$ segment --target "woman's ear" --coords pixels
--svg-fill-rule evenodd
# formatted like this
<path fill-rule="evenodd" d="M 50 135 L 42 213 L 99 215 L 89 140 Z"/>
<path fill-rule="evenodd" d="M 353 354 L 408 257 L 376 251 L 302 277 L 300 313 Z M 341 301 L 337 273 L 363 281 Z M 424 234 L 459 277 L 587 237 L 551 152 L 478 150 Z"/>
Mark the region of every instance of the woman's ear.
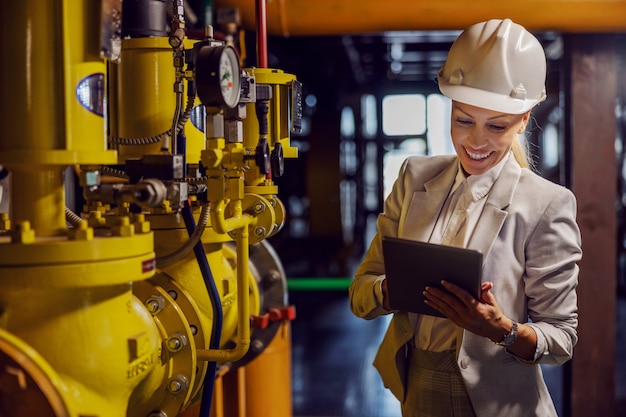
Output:
<path fill-rule="evenodd" d="M 520 128 L 517 133 L 520 134 L 524 133 L 525 130 L 529 120 L 530 120 L 530 116 L 531 112 L 530 110 L 523 114 L 522 121 L 521 119 L 522 124 Z"/>

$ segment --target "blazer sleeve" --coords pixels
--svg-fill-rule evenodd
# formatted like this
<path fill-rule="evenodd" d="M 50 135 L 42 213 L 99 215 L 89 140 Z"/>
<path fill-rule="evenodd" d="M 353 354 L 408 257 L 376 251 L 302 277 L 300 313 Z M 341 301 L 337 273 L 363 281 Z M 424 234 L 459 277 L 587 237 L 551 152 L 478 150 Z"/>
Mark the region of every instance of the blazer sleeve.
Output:
<path fill-rule="evenodd" d="M 349 288 L 350 307 L 352 312 L 358 317 L 366 319 L 372 319 L 384 315 L 392 313 L 381 306 L 382 296 L 380 292 L 380 287 L 385 277 L 385 272 L 382 251 L 382 236 L 397 236 L 404 197 L 406 191 L 405 176 L 408 164 L 406 160 L 402 165 L 398 176 L 389 195 L 385 201 L 383 213 L 379 214 L 377 218 L 377 231 L 362 261 L 356 270 L 354 279 Z"/>
<path fill-rule="evenodd" d="M 527 241 L 525 252 L 526 257 L 525 270 L 525 288 L 530 325 L 536 331 L 538 340 L 535 357 L 536 362 L 556 365 L 564 363 L 572 357 L 574 347 L 578 339 L 577 333 L 578 317 L 576 292 L 579 270 L 577 263 L 582 258 L 581 239 L 580 232 L 576 222 L 576 201 L 574 195 L 567 189 L 559 187 L 552 200 L 546 207 L 537 224 Z"/>

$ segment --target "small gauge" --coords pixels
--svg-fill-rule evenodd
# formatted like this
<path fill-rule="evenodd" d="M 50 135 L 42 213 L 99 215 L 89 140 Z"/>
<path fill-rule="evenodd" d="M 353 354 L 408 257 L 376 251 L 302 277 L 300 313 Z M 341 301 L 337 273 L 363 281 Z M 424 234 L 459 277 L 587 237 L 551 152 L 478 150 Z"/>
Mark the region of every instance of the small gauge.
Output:
<path fill-rule="evenodd" d="M 220 107 L 225 106 L 233 109 L 238 104 L 240 97 L 240 67 L 238 57 L 236 51 L 230 46 L 214 46 L 206 45 L 199 48 L 196 64 L 196 72 L 195 77 L 197 85 L 198 96 L 203 104 L 212 107 Z"/>

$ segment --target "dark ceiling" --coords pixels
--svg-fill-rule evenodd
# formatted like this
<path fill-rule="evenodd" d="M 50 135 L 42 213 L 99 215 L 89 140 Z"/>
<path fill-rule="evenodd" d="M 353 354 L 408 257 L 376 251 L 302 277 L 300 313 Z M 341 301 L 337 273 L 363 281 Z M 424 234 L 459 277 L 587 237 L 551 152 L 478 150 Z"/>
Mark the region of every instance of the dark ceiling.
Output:
<path fill-rule="evenodd" d="M 434 81 L 438 69 L 442 66 L 450 46 L 458 33 L 454 32 L 396 32 L 392 33 L 352 36 L 297 37 L 285 38 L 268 37 L 269 67 L 281 69 L 293 73 L 299 78 L 320 88 L 333 85 L 348 91 L 377 85 L 410 82 Z M 254 55 L 248 60 L 257 60 Z M 248 62 L 249 66 L 256 62 Z"/>
<path fill-rule="evenodd" d="M 267 43 L 268 55 L 268 66 L 296 75 L 298 79 L 316 91 L 326 88 L 340 89 L 345 92 L 359 90 L 394 89 L 405 88 L 409 85 L 418 84 L 434 83 L 438 69 L 443 65 L 448 51 L 459 31 L 409 31 L 359 35 L 300 37 L 268 37 Z M 547 49 L 549 60 L 557 59 L 561 56 L 558 33 L 542 33 L 537 35 Z M 246 35 L 247 53 L 246 66 L 256 66 L 256 34 L 250 33 Z"/>

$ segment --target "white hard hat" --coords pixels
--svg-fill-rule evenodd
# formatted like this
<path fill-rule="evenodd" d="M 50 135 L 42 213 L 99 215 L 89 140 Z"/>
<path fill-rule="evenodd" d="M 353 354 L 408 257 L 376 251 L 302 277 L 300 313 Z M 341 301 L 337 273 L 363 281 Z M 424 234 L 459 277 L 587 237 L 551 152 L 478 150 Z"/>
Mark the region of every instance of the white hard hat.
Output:
<path fill-rule="evenodd" d="M 475 24 L 466 29 L 453 43 L 444 66 L 438 71 L 438 84 L 442 93 L 453 100 L 479 107 L 510 114 L 523 114 L 546 98 L 545 82 L 546 76 L 546 60 L 543 48 L 539 41 L 522 26 L 507 19 L 494 19 L 484 22 Z"/>

